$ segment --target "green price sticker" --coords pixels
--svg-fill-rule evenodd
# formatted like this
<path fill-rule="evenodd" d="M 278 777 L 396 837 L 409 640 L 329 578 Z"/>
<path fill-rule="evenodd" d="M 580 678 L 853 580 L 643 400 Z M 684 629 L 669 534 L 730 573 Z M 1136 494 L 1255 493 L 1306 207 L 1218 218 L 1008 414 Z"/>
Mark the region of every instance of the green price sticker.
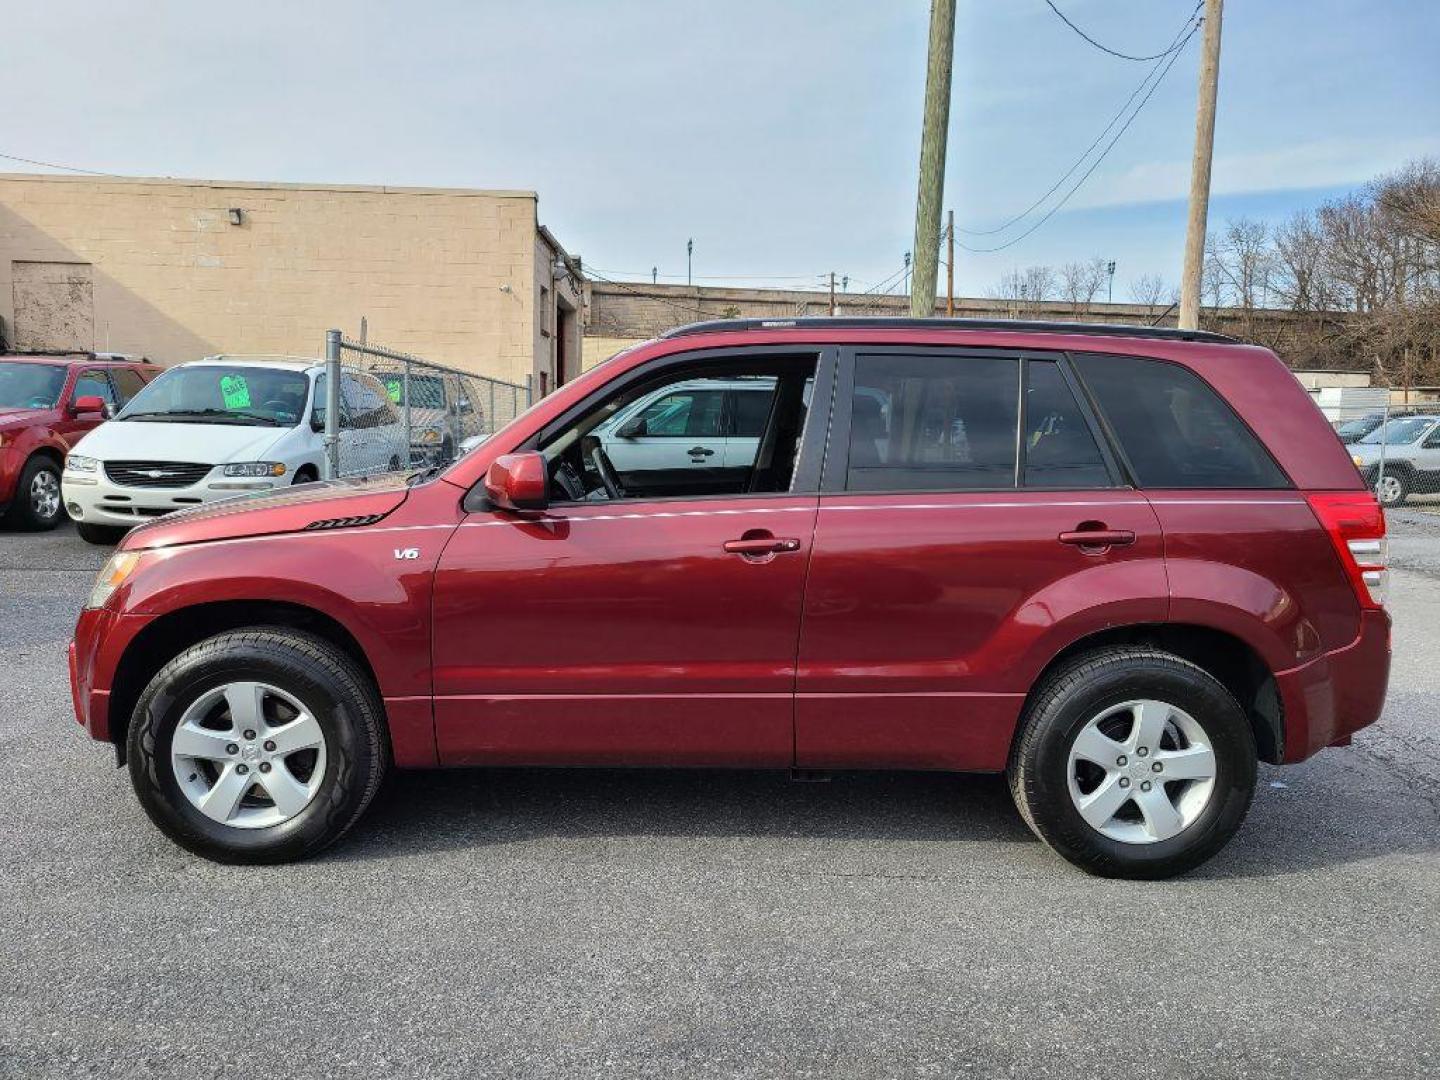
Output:
<path fill-rule="evenodd" d="M 403 384 L 401 380 L 393 379 L 387 379 L 385 382 L 388 396 L 392 403 L 399 405 L 401 402 Z"/>
<path fill-rule="evenodd" d="M 224 375 L 219 383 L 226 410 L 243 410 L 251 407 L 251 398 L 246 380 L 241 375 Z"/>

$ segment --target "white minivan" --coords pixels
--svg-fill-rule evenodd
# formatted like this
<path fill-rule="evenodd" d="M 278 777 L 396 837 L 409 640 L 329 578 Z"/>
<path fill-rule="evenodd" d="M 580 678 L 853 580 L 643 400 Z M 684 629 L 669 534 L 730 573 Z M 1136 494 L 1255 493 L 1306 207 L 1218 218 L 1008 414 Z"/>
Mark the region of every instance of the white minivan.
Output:
<path fill-rule="evenodd" d="M 319 480 L 323 473 L 326 383 L 324 363 L 316 360 L 217 356 L 172 367 L 136 394 L 116 416 L 81 439 L 67 456 L 62 477 L 62 497 L 83 538 L 93 543 L 114 543 L 126 529 L 156 516 L 235 495 Z M 342 475 L 359 475 L 398 470 L 409 461 L 403 425 L 379 380 L 367 374 L 346 369 L 341 378 L 340 458 Z"/>

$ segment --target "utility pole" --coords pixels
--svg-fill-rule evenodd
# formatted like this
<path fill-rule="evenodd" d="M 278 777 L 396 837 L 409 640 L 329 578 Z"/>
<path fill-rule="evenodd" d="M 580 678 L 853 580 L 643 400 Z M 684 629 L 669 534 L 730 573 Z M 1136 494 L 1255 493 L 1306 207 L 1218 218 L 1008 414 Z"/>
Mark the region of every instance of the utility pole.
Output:
<path fill-rule="evenodd" d="M 658 267 L 652 265 L 652 284 L 658 284 Z"/>
<path fill-rule="evenodd" d="M 836 273 L 832 270 L 829 274 L 829 314 L 832 318 L 837 314 L 836 301 Z"/>
<path fill-rule="evenodd" d="M 1185 254 L 1182 270 L 1180 307 L 1177 326 L 1182 329 L 1198 329 L 1212 164 L 1221 36 L 1223 0 L 1206 0 L 1203 41 L 1199 77 L 1196 128 Z"/>
<path fill-rule="evenodd" d="M 687 240 L 687 287 L 692 286 L 692 268 L 693 246 L 693 238 Z"/>
<path fill-rule="evenodd" d="M 947 238 L 947 300 L 946 309 L 947 317 L 954 318 L 954 264 L 955 252 L 954 219 L 953 209 L 947 212 L 946 234 Z"/>
<path fill-rule="evenodd" d="M 911 284 L 911 313 L 913 317 L 929 317 L 934 315 L 938 270 L 941 202 L 943 194 L 953 55 L 955 0 L 932 0 L 923 126 L 919 165 L 914 252 L 915 264 Z"/>

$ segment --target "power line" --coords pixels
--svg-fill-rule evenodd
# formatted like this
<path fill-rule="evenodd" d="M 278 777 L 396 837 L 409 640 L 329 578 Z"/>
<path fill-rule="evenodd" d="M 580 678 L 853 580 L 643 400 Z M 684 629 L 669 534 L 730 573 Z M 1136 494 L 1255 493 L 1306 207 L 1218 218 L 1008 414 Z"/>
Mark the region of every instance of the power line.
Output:
<path fill-rule="evenodd" d="M 0 152 L 0 158 L 31 165 L 89 175 L 109 177 L 118 177 L 118 174 L 104 172 L 61 164 L 47 162 L 11 154 Z"/>
<path fill-rule="evenodd" d="M 1126 113 L 1161 65 L 1157 63 L 1137 85 L 1120 108 L 1096 137 L 1066 171 L 1057 179 L 1055 183 L 1025 209 L 998 226 L 990 229 L 979 230 L 960 227 L 955 231 L 970 236 L 992 236 L 1005 231 L 1028 216 L 1045 202 L 1087 160 L 1089 156 Z M 1204 4 L 1200 1 L 1172 40 L 1172 48 L 1162 55 L 1169 55 L 1184 44 L 1181 40 L 1188 28 L 1192 32 L 1198 25 L 1195 20 L 1196 14 Z"/>
<path fill-rule="evenodd" d="M 1043 0 L 1047 5 L 1061 21 L 1084 40 L 1101 51 L 1124 60 L 1138 62 L 1147 62 L 1161 59 L 1176 50 L 1174 43 L 1164 51 L 1150 56 L 1136 56 L 1123 53 L 1107 47 L 1083 31 L 1062 12 L 1052 0 Z"/>
<path fill-rule="evenodd" d="M 1012 246 L 1027 238 L 1050 220 L 1073 196 L 1104 160 L 1128 129 L 1159 87 L 1189 41 L 1198 29 L 1198 24 L 1185 37 L 1160 70 L 1158 76 L 1139 103 L 1092 164 L 1069 189 L 1056 204 L 1029 228 L 1009 241 L 992 247 L 974 247 L 961 243 L 960 248 L 973 253 L 991 253 L 1000 251 Z"/>

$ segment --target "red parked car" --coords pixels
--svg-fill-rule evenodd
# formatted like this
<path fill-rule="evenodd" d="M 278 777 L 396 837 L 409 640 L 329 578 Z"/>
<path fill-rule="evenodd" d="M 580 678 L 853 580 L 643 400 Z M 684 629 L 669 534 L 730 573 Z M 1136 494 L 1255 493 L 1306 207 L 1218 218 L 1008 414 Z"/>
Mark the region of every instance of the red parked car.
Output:
<path fill-rule="evenodd" d="M 101 575 L 77 627 L 70 662 L 77 717 L 95 739 L 113 742 L 151 819 L 180 845 L 217 860 L 260 863 L 304 857 L 336 839 L 357 821 L 390 767 L 517 765 L 702 766 L 820 770 L 875 768 L 1005 772 L 1024 820 L 1054 850 L 1094 874 L 1160 878 L 1210 858 L 1242 823 L 1261 762 L 1293 763 L 1349 738 L 1380 715 L 1390 663 L 1383 514 L 1323 417 L 1272 352 L 1213 335 L 1115 326 L 837 319 L 699 324 L 634 348 L 563 387 L 442 473 L 314 485 L 175 514 L 132 532 Z M 623 472 L 593 432 L 632 401 L 674 383 L 632 424 Z"/>
<path fill-rule="evenodd" d="M 64 459 L 72 445 L 111 415 L 162 369 L 145 362 L 136 362 L 105 355 L 73 354 L 65 355 L 0 355 L 0 510 L 7 523 L 25 529 L 51 529 L 63 520 L 60 480 Z"/>

